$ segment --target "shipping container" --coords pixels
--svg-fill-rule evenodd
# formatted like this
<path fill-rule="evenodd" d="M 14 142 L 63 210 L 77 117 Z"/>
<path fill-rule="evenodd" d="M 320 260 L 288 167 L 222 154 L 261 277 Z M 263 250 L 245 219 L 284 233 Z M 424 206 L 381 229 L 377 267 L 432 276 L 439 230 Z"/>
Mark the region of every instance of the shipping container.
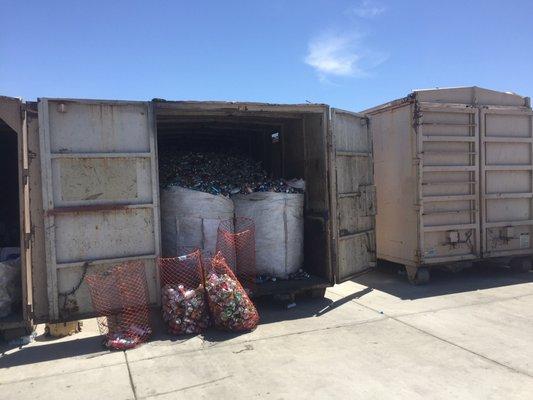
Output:
<path fill-rule="evenodd" d="M 416 284 L 429 280 L 429 267 L 438 266 L 459 269 L 479 260 L 494 260 L 524 270 L 531 267 L 533 211 L 532 111 L 529 98 L 475 87 L 415 90 L 409 96 L 363 111 L 369 116 L 374 145 L 378 211 L 376 222 L 377 258 L 405 265 L 409 279 Z"/>
<path fill-rule="evenodd" d="M 89 292 L 83 280 L 87 272 L 106 269 L 115 264 L 129 260 L 141 260 L 145 263 L 151 300 L 155 305 L 159 300 L 159 286 L 155 260 L 161 253 L 158 148 L 170 146 L 185 149 L 213 149 L 234 146 L 262 163 L 272 175 L 287 178 L 302 178 L 306 180 L 304 223 L 304 269 L 312 275 L 309 280 L 273 282 L 259 288 L 258 292 L 285 294 L 312 290 L 321 294 L 326 287 L 347 280 L 373 266 L 375 262 L 375 187 L 373 183 L 372 141 L 365 116 L 319 104 L 287 105 L 223 102 L 172 102 L 161 100 L 146 102 L 58 99 L 42 99 L 35 103 L 24 103 L 10 98 L 1 102 L 17 104 L 1 115 L 2 120 L 17 120 L 20 208 L 21 222 L 21 247 L 25 248 L 23 285 L 26 289 L 20 321 L 48 321 L 71 320 L 93 315 Z"/>

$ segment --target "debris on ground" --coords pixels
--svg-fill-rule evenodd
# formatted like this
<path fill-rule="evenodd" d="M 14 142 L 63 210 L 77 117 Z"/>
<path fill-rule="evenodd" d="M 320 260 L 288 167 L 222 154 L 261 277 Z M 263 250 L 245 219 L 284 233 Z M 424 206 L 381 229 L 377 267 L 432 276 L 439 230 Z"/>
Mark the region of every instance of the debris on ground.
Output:
<path fill-rule="evenodd" d="M 31 334 L 23 336 L 10 340 L 8 343 L 9 346 L 15 346 L 19 347 L 27 345 L 33 342 L 35 339 L 37 335 L 35 331 L 34 330 Z"/>
<path fill-rule="evenodd" d="M 217 195 L 229 196 L 240 193 L 245 194 L 256 192 L 303 193 L 306 183 L 301 179 L 287 180 L 279 178 L 272 178 L 262 167 L 262 163 L 245 156 L 232 154 L 208 152 L 204 153 L 193 152 L 167 151 L 162 150 L 159 155 L 160 170 L 160 182 L 162 187 L 178 186 Z"/>
<path fill-rule="evenodd" d="M 118 350 L 124 350 L 131 349 L 146 341 L 141 338 L 148 337 L 153 333 L 150 327 L 135 325 L 133 324 L 126 328 L 126 329 L 108 334 L 106 339 L 104 343 L 106 347 L 111 349 Z"/>
<path fill-rule="evenodd" d="M 310 279 L 310 273 L 305 272 L 302 268 L 297 271 L 289 274 L 287 279 L 284 279 L 266 274 L 260 274 L 255 277 L 254 283 L 259 284 L 263 284 L 267 282 L 273 282 L 285 280 L 303 280 Z"/>

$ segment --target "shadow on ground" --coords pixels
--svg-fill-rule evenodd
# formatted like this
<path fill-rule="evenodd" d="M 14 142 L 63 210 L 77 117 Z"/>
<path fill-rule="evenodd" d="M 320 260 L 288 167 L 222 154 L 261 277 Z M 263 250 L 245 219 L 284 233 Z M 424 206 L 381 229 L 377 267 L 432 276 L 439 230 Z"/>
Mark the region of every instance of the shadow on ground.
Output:
<path fill-rule="evenodd" d="M 0 360 L 0 368 L 5 368 L 66 358 L 78 357 L 84 359 L 101 356 L 110 353 L 102 346 L 102 336 L 98 336 L 98 332 L 94 330 L 94 336 L 77 338 L 76 335 L 65 339 L 54 339 L 41 335 L 36 338 L 36 343 L 29 346 L 22 346 L 19 350 L 13 351 L 14 347 L 5 343 L 0 346 L 1 355 Z M 287 303 L 269 298 L 261 298 L 256 301 L 261 320 L 260 324 L 268 324 L 283 321 L 314 317 L 320 317 L 335 308 L 339 307 L 352 300 L 358 298 L 372 290 L 368 288 L 335 301 L 327 298 L 297 298 L 294 307 L 287 308 Z M 200 337 L 205 342 L 221 342 L 246 334 L 246 332 L 238 333 L 221 331 L 211 328 L 201 335 L 188 335 L 174 336 L 168 334 L 158 310 L 154 310 L 152 317 L 154 332 L 150 342 L 174 342 L 178 344 Z"/>
<path fill-rule="evenodd" d="M 479 266 L 456 273 L 437 270 L 433 271 L 430 283 L 424 286 L 414 286 L 409 283 L 402 269 L 396 264 L 385 264 L 371 272 L 353 279 L 353 281 L 363 286 L 357 291 L 335 301 L 328 298 L 297 298 L 295 307 L 288 308 L 286 303 L 267 298 L 258 299 L 257 305 L 261 318 L 261 324 L 269 324 L 277 322 L 307 318 L 319 318 L 351 301 L 362 297 L 376 289 L 402 299 L 410 300 L 444 295 L 533 282 L 533 272 L 518 274 L 504 268 Z M 37 337 L 38 345 L 25 346 L 16 351 L 11 351 L 5 344 L 0 346 L 0 368 L 5 368 L 66 358 L 78 357 L 82 359 L 98 357 L 110 353 L 102 347 L 102 337 L 95 331 L 94 336 L 78 338 L 74 336 L 65 340 L 55 340 L 41 336 Z M 221 342 L 247 333 L 226 332 L 210 329 L 201 336 L 192 335 L 179 337 L 168 335 L 157 309 L 153 314 L 154 332 L 151 342 L 163 341 L 180 343 L 199 338 L 207 342 Z"/>
<path fill-rule="evenodd" d="M 409 283 L 403 268 L 399 264 L 381 262 L 375 270 L 371 272 L 353 279 L 352 281 L 361 285 L 384 292 L 399 298 L 411 300 L 486 289 L 533 282 L 533 271 L 526 273 L 517 273 L 508 268 L 484 264 L 477 264 L 473 267 L 457 272 L 446 270 L 432 269 L 430 282 L 426 285 L 416 286 Z"/>
<path fill-rule="evenodd" d="M 17 366 L 75 357 L 89 358 L 96 357 L 109 353 L 102 345 L 102 339 L 99 335 L 66 341 L 61 341 L 50 339 L 44 341 L 46 342 L 35 346 L 23 346 L 18 351 L 2 355 L 0 359 L 0 368 L 7 368 Z M 44 339 L 44 335 L 38 337 L 38 339 Z M 2 352 L 7 351 L 3 347 Z"/>

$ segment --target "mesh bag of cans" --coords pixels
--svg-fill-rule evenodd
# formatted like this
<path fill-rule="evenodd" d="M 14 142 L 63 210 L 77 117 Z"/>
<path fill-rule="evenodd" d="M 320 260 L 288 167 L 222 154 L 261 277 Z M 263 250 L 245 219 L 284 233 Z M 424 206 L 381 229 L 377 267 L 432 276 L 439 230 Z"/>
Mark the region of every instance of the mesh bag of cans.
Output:
<path fill-rule="evenodd" d="M 227 264 L 235 274 L 241 283 L 250 294 L 253 290 L 257 274 L 255 260 L 255 226 L 252 219 L 241 217 L 236 217 L 232 219 L 221 221 L 218 228 L 217 235 L 216 253 L 219 253 L 225 259 Z"/>
<path fill-rule="evenodd" d="M 196 250 L 188 254 L 171 258 L 158 258 L 158 264 L 160 275 L 162 302 L 162 316 L 171 334 L 190 334 L 203 332 L 209 326 L 209 314 L 206 302 L 206 296 L 204 286 L 200 251 Z"/>
<path fill-rule="evenodd" d="M 92 273 L 84 277 L 90 292 L 93 308 L 98 316 L 97 321 L 100 333 L 105 335 L 104 345 L 110 349 L 123 350 L 133 348 L 148 340 L 152 333 L 152 328 L 150 316 L 149 297 L 144 263 L 140 261 L 132 261 L 116 265 L 104 271 Z"/>
<path fill-rule="evenodd" d="M 237 332 L 242 331 L 250 331 L 256 328 L 259 321 L 259 315 L 254 305 L 242 285 L 240 284 L 235 275 L 220 252 L 218 252 L 213 258 L 203 258 L 203 264 L 205 276 L 205 282 L 209 308 L 212 316 L 215 327 L 224 330 Z"/>

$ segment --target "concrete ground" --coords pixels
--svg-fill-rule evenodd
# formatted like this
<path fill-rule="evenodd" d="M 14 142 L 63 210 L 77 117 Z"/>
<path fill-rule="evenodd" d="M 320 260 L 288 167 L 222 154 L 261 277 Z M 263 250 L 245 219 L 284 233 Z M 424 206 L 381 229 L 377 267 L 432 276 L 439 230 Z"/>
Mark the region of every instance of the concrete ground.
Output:
<path fill-rule="evenodd" d="M 110 352 L 102 349 L 93 319 L 85 322 L 83 332 L 68 338 L 52 340 L 39 335 L 35 342 L 19 349 L 5 350 L 0 360 L 0 399 L 177 399 L 181 398 L 254 399 L 329 399 L 533 399 L 533 273 L 513 274 L 507 270 L 472 270 L 454 274 L 446 273 L 435 274 L 427 287 L 413 287 L 394 270 L 373 272 L 328 290 L 326 298 L 319 300 L 299 300 L 295 308 L 285 310 L 278 304 L 259 304 L 263 323 L 253 333 L 238 335 L 209 331 L 206 335 L 176 339 L 160 333 L 149 343 L 128 352 Z"/>

